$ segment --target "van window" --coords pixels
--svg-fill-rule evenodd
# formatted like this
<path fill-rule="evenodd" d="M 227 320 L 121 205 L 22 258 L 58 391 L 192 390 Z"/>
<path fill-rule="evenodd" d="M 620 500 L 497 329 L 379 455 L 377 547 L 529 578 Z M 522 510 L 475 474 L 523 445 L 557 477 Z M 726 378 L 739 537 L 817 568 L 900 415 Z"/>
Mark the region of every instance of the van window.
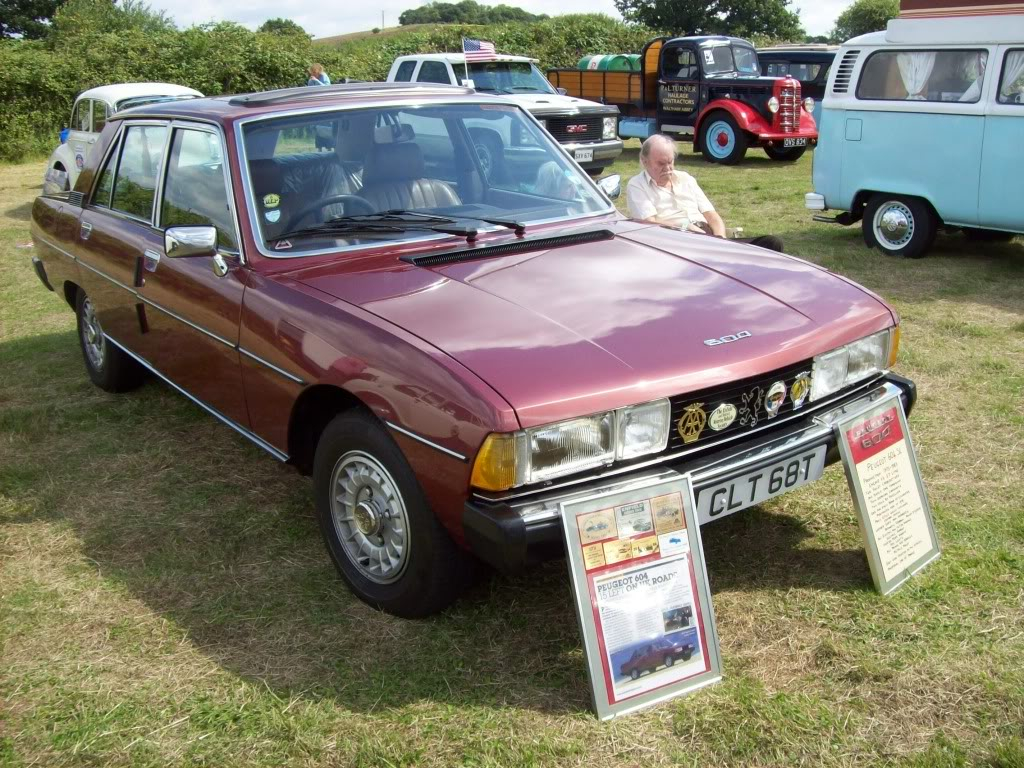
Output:
<path fill-rule="evenodd" d="M 407 60 L 400 64 L 395 76 L 395 82 L 410 82 L 417 63 L 413 60 Z"/>
<path fill-rule="evenodd" d="M 451 84 L 451 79 L 448 73 L 447 67 L 444 62 L 436 61 L 424 61 L 421 66 L 419 73 L 417 77 L 417 82 L 426 82 L 446 84 Z"/>
<path fill-rule="evenodd" d="M 998 95 L 999 103 L 1024 105 L 1024 49 L 1014 49 L 1007 52 L 1005 57 Z"/>
<path fill-rule="evenodd" d="M 858 99 L 895 100 L 976 103 L 980 98 L 988 54 L 984 49 L 972 50 L 944 50 L 882 51 L 872 54 L 863 66 L 856 93 Z"/>

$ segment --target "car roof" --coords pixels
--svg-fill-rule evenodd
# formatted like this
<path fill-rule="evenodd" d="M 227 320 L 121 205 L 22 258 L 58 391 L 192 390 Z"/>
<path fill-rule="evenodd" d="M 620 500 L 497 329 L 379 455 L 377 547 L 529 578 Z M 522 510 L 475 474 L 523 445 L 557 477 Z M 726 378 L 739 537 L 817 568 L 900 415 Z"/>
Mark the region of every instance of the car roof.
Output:
<path fill-rule="evenodd" d="M 665 41 L 664 46 L 670 43 L 685 42 L 694 43 L 700 46 L 708 44 L 738 43 L 753 47 L 751 42 L 741 38 L 719 35 L 705 35 L 703 36 L 689 36 L 672 38 Z"/>
<path fill-rule="evenodd" d="M 112 84 L 91 88 L 80 93 L 76 99 L 96 99 L 104 101 L 110 104 L 115 104 L 125 99 L 149 96 L 185 96 L 202 97 L 203 95 L 200 91 L 176 84 L 153 82 L 144 82 L 140 83 L 130 83 Z"/>
<path fill-rule="evenodd" d="M 458 52 L 439 52 L 441 53 L 419 54 L 414 54 L 401 56 L 396 59 L 396 63 L 401 61 L 412 60 L 420 60 L 443 61 L 453 64 L 465 64 L 465 54 Z M 497 54 L 492 61 L 503 62 L 537 62 L 537 59 L 519 55 L 501 54 Z"/>
<path fill-rule="evenodd" d="M 130 119 L 142 117 L 195 119 L 210 122 L 228 123 L 245 118 L 328 108 L 352 108 L 356 107 L 459 102 L 473 96 L 474 101 L 485 100 L 514 106 L 514 102 L 499 96 L 478 93 L 473 89 L 457 86 L 426 83 L 351 83 L 327 86 L 305 86 L 247 94 L 212 97 L 146 105 L 117 113 L 112 119 Z"/>

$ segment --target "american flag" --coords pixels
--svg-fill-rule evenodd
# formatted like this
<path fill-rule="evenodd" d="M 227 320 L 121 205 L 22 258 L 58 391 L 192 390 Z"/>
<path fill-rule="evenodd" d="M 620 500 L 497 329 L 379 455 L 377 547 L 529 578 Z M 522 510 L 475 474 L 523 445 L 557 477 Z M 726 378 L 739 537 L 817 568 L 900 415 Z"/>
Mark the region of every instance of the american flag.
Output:
<path fill-rule="evenodd" d="M 462 40 L 466 63 L 467 62 L 496 61 L 497 57 L 495 47 L 492 42 L 463 37 Z"/>

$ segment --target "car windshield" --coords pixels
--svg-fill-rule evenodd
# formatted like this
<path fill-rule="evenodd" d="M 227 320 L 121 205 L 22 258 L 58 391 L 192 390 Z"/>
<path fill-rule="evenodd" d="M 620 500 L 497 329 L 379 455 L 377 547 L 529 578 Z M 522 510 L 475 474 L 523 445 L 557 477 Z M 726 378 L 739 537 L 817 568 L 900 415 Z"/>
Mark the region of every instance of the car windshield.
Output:
<path fill-rule="evenodd" d="M 469 74 L 477 91 L 512 93 L 534 93 L 555 94 L 553 87 L 531 62 L 476 62 L 468 65 Z"/>
<path fill-rule="evenodd" d="M 703 65 L 706 74 L 721 74 L 735 72 L 745 75 L 760 75 L 756 53 L 753 48 L 746 45 L 719 45 L 702 48 Z"/>
<path fill-rule="evenodd" d="M 528 228 L 533 223 L 570 219 L 613 211 L 607 199 L 540 127 L 516 106 L 495 104 L 445 104 L 306 113 L 250 122 L 243 126 L 244 160 L 248 170 L 249 206 L 266 253 L 277 256 L 293 256 L 308 252 L 379 243 L 465 235 L 475 231 Z"/>

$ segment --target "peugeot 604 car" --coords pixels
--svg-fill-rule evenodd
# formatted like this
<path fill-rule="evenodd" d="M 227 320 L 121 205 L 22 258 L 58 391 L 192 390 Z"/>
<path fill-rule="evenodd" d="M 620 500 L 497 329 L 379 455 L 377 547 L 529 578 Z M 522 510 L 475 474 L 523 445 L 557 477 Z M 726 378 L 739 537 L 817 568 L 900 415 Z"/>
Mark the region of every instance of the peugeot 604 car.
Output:
<path fill-rule="evenodd" d="M 36 273 L 76 313 L 85 369 L 95 385 L 112 392 L 132 389 L 149 371 L 274 457 L 312 476 L 318 518 L 331 558 L 358 598 L 403 617 L 435 613 L 456 598 L 475 558 L 511 572 L 562 549 L 558 503 L 646 479 L 691 472 L 700 522 L 705 524 L 816 480 L 837 455 L 832 422 L 895 392 L 910 410 L 916 387 L 891 371 L 900 337 L 897 315 L 879 297 L 845 279 L 799 259 L 737 243 L 628 221 L 612 205 L 618 179 L 591 180 L 519 105 L 457 86 L 402 84 L 343 85 L 149 105 L 110 116 L 72 192 L 37 197 L 32 216 Z M 477 126 L 529 137 L 519 161 L 499 179 L 486 174 L 472 140 Z M 316 151 L 324 131 L 331 133 L 331 152 Z M 566 183 L 542 184 L 552 171 Z"/>

